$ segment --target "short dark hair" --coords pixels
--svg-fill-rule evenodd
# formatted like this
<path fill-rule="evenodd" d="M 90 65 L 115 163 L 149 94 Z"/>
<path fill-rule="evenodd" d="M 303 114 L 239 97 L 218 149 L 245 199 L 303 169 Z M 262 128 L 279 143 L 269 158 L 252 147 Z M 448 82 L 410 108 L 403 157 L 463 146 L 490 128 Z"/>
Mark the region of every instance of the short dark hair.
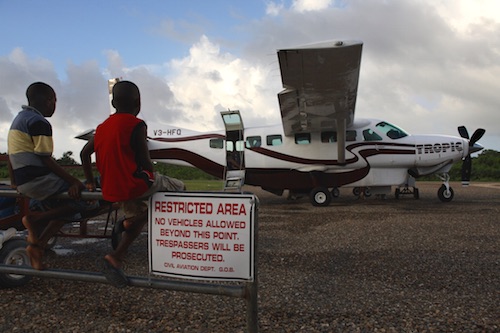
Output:
<path fill-rule="evenodd" d="M 128 110 L 132 109 L 136 107 L 136 101 L 139 100 L 140 102 L 140 95 L 139 88 L 133 82 L 129 81 L 119 81 L 114 85 L 112 90 L 113 98 L 113 106 L 117 109 Z"/>
<path fill-rule="evenodd" d="M 55 93 L 54 89 L 49 85 L 43 82 L 35 82 L 28 87 L 26 91 L 26 96 L 28 101 L 31 106 L 38 103 L 43 102 L 54 95 Z"/>

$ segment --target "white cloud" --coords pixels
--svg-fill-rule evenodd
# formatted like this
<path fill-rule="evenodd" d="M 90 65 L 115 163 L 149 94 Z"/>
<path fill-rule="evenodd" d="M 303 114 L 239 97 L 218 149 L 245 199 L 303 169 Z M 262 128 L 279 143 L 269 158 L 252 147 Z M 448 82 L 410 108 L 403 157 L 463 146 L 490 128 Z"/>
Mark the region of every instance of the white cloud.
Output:
<path fill-rule="evenodd" d="M 188 117 L 178 126 L 200 130 L 222 128 L 222 123 L 220 119 L 220 112 L 228 109 L 241 111 L 244 121 L 248 125 L 260 123 L 271 118 L 278 120 L 276 94 L 275 85 L 269 85 L 270 73 L 266 69 L 230 54 L 221 52 L 220 47 L 212 42 L 204 35 L 197 44 L 192 46 L 188 57 L 171 61 L 172 69 L 175 73 L 170 82 L 172 90 L 176 98 L 182 105 L 184 109 L 184 114 Z"/>
<path fill-rule="evenodd" d="M 328 8 L 332 3 L 332 0 L 294 0 L 292 4 L 292 9 L 298 12 L 315 11 L 316 11 Z"/>
<path fill-rule="evenodd" d="M 284 9 L 284 5 L 283 2 L 278 3 L 273 1 L 271 1 L 266 3 L 266 14 L 272 16 L 278 16 L 283 9 Z"/>
<path fill-rule="evenodd" d="M 500 22 L 500 16 L 497 14 L 500 13 L 500 3 L 496 0 L 439 0 L 434 2 L 438 12 L 453 28 L 460 32 L 469 33 L 476 27 L 483 26 L 490 26 L 492 29 L 495 24 Z"/>

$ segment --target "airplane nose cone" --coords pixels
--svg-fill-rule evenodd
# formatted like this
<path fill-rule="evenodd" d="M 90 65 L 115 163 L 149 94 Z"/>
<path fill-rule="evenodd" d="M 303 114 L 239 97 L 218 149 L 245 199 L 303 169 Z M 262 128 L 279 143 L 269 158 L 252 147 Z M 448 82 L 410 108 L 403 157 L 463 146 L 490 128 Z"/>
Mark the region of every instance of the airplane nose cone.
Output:
<path fill-rule="evenodd" d="M 473 146 L 469 148 L 469 154 L 471 154 L 479 151 L 483 149 L 484 147 L 481 145 L 477 143 L 476 144 L 475 142 Z"/>

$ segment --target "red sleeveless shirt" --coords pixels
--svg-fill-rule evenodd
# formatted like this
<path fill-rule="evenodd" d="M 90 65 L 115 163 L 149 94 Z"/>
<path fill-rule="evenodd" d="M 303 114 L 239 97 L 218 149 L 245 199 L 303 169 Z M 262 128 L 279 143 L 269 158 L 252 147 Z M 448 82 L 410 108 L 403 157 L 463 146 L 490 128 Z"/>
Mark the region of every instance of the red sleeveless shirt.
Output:
<path fill-rule="evenodd" d="M 137 178 L 133 175 L 138 167 L 135 157 L 135 153 L 132 148 L 131 139 L 134 128 L 144 121 L 131 114 L 121 113 L 115 113 L 97 127 L 94 139 L 94 148 L 96 155 L 96 164 L 101 176 L 101 187 L 104 200 L 114 202 L 131 200 L 141 196 L 148 190 L 148 186 L 143 179 Z"/>

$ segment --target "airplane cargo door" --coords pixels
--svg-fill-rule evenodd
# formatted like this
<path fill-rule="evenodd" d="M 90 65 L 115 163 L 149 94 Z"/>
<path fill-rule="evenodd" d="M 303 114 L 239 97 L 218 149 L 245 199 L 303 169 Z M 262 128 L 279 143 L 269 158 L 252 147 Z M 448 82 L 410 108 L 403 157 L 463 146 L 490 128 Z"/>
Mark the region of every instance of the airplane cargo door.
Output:
<path fill-rule="evenodd" d="M 225 127 L 226 133 L 226 167 L 225 190 L 240 190 L 244 183 L 245 175 L 245 164 L 244 155 L 245 143 L 243 134 L 244 128 L 242 120 L 239 111 L 225 111 L 221 113 Z"/>

